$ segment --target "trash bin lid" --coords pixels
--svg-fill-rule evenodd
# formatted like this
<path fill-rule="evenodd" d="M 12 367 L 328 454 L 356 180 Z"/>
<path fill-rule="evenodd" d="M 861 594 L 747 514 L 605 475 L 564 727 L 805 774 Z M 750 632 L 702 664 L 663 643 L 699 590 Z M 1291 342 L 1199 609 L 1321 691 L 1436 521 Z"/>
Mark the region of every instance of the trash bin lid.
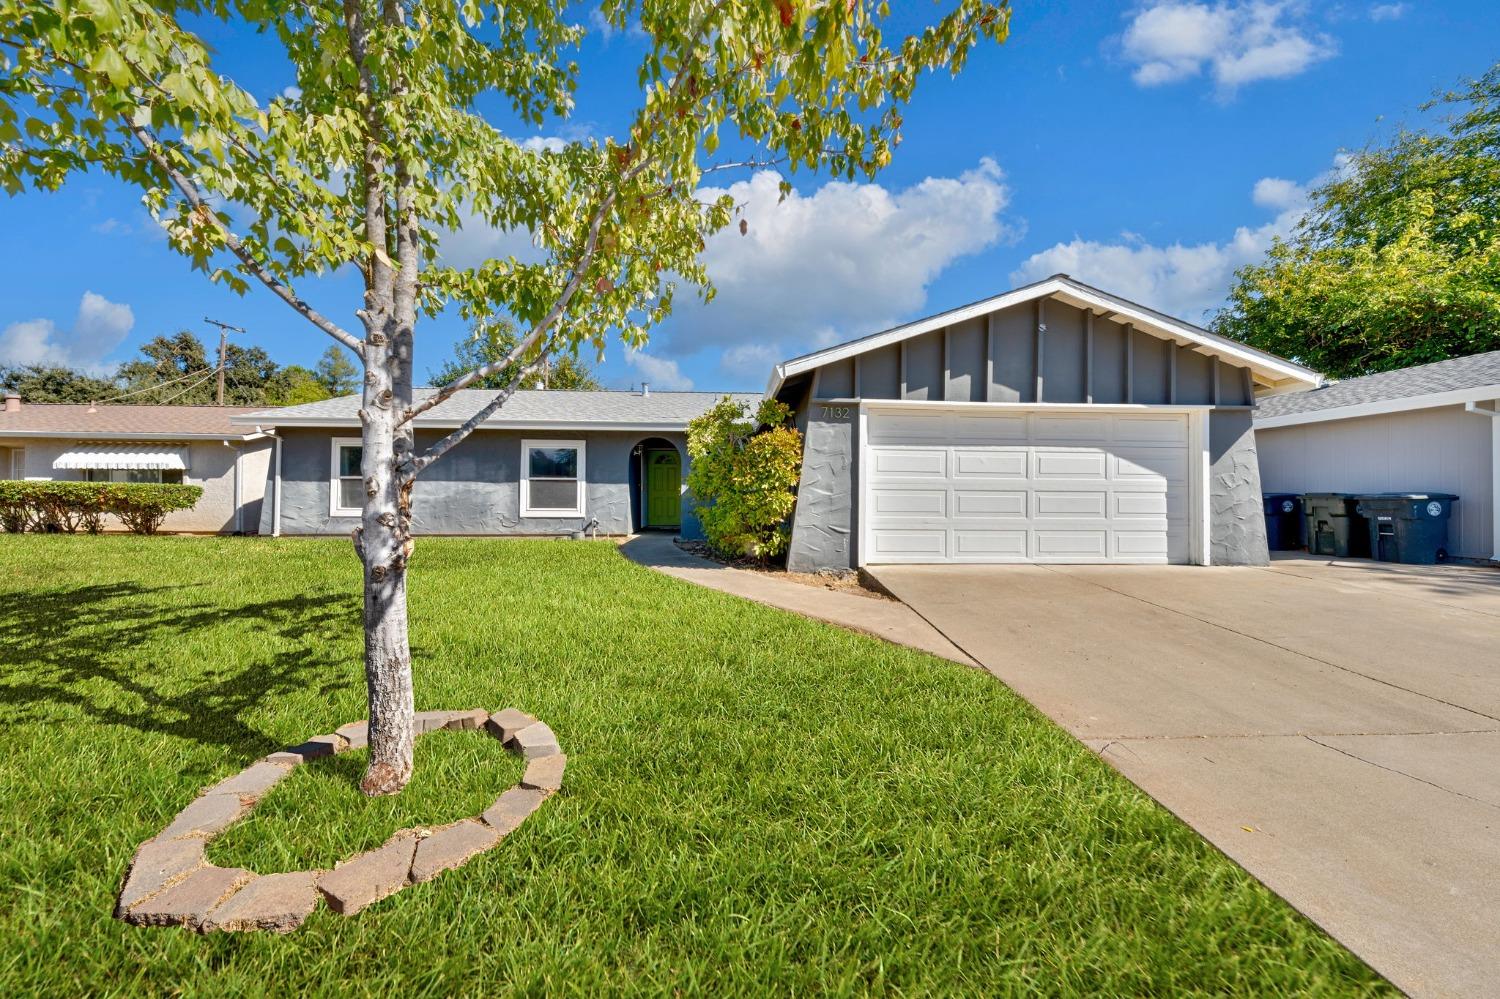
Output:
<path fill-rule="evenodd" d="M 1384 500 L 1407 501 L 1434 500 L 1446 500 L 1451 502 L 1459 500 L 1459 495 L 1436 492 L 1409 493 L 1397 492 L 1390 492 L 1388 493 L 1371 493 L 1359 494 L 1353 498 L 1361 500 Z"/>

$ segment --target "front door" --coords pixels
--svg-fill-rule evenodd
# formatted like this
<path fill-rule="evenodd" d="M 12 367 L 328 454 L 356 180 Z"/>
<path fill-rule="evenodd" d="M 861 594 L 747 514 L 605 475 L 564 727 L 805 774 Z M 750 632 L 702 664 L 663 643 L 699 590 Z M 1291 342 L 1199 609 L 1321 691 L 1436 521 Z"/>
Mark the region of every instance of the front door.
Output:
<path fill-rule="evenodd" d="M 681 481 L 680 458 L 676 450 L 652 450 L 645 453 L 646 476 L 645 481 L 645 504 L 644 523 L 646 527 L 678 527 L 680 520 L 680 485 Z"/>

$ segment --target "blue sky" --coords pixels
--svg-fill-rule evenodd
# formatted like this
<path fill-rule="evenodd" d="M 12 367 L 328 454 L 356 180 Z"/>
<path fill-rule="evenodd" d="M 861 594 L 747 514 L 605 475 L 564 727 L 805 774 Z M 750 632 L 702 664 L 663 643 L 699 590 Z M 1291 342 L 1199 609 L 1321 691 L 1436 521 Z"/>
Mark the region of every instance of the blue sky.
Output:
<path fill-rule="evenodd" d="M 1479 0 L 1319 3 L 1273 0 L 1018 3 L 1007 44 L 978 51 L 961 77 L 932 76 L 920 89 L 892 166 L 872 184 L 849 185 L 799 173 L 794 197 L 777 206 L 774 176 L 725 178 L 745 206 L 750 235 L 727 232 L 710 243 L 706 258 L 721 292 L 711 306 L 686 305 L 656 333 L 644 354 L 629 356 L 613 343 L 599 371 L 606 386 L 623 388 L 647 379 L 657 388 L 760 389 L 774 360 L 967 302 L 1060 270 L 1190 320 L 1203 320 L 1220 303 L 1234 268 L 1259 258 L 1273 236 L 1294 224 L 1307 186 L 1337 167 L 1339 152 L 1377 141 L 1398 123 L 1422 124 L 1421 101 L 1500 59 L 1500 5 Z M 128 357 L 149 337 L 187 327 L 210 339 L 204 315 L 236 324 L 281 362 L 311 364 L 330 342 L 262 290 L 242 298 L 208 283 L 168 249 L 132 192 L 106 179 L 79 176 L 61 192 L 0 200 L 0 364 L 52 359 L 96 369 Z M 627 34 L 594 31 L 578 56 L 584 68 L 576 116 L 542 134 L 613 134 L 632 109 L 628 87 L 643 42 Z M 215 24 L 211 36 L 223 67 L 252 92 L 267 96 L 294 82 L 284 63 L 249 32 Z M 352 327 L 357 283 L 344 275 L 300 286 L 303 296 Z M 417 373 L 437 369 L 464 328 L 447 316 L 419 328 Z M 461 261 L 516 247 L 516 235 L 472 230 L 451 239 L 444 251 Z"/>

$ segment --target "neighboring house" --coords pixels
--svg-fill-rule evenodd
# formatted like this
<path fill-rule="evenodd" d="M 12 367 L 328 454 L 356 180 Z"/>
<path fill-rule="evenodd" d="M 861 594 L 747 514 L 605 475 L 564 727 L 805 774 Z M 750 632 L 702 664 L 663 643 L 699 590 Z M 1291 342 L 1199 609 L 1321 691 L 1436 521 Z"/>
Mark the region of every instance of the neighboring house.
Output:
<path fill-rule="evenodd" d="M 1500 384 L 1500 350 L 1333 383 L 1318 390 L 1263 399 L 1255 418 L 1264 487 L 1272 492 L 1445 492 L 1459 495 L 1449 527 L 1450 548 L 1456 556 L 1500 560 Z"/>
<path fill-rule="evenodd" d="M 726 394 L 707 392 L 649 392 L 520 390 L 472 434 L 419 476 L 413 490 L 413 527 L 418 533 L 468 535 L 552 535 L 592 529 L 603 535 L 622 535 L 649 528 L 674 529 L 695 538 L 701 531 L 683 489 L 688 467 L 685 434 L 688 421 L 707 411 Z M 347 534 L 357 525 L 363 500 L 358 396 L 235 416 L 237 426 L 273 433 L 277 443 L 268 501 L 259 522 L 261 534 Z M 419 452 L 459 426 L 493 398 L 493 391 L 464 390 L 416 418 L 416 442 Z M 734 398 L 754 404 L 760 396 L 741 395 Z M 419 401 L 433 390 L 415 390 Z"/>
<path fill-rule="evenodd" d="M 788 562 L 793 570 L 843 569 L 874 563 L 1010 562 L 1264 564 L 1268 559 L 1252 411 L 1259 394 L 1313 389 L 1323 381 L 1316 372 L 1059 275 L 996 297 L 778 364 L 766 392 L 792 405 L 807 436 Z"/>
<path fill-rule="evenodd" d="M 230 425 L 230 417 L 250 411 L 244 407 L 31 404 L 10 393 L 0 414 L 0 477 L 15 479 L 137 482 L 178 482 L 203 486 L 203 495 L 193 509 L 169 513 L 162 529 L 185 532 L 255 532 L 261 517 L 261 502 L 270 466 L 271 440 L 251 430 Z"/>

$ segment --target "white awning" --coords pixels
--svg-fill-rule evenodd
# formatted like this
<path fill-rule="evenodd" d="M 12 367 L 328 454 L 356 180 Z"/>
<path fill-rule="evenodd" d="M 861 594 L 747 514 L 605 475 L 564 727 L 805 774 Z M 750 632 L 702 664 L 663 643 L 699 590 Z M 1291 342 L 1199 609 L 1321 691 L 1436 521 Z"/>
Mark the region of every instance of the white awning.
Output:
<path fill-rule="evenodd" d="M 186 449 L 170 448 L 155 448 L 148 450 L 130 445 L 92 445 L 67 451 L 58 456 L 53 463 L 53 468 L 57 470 L 115 469 L 128 470 L 164 470 L 187 471 Z"/>

